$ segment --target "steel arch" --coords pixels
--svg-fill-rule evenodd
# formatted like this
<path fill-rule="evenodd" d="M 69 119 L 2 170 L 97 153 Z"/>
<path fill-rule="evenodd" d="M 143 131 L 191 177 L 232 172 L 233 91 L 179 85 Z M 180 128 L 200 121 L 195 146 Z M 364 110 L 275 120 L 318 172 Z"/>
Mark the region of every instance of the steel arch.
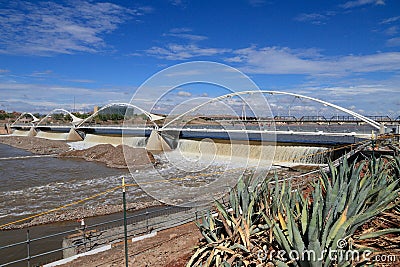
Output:
<path fill-rule="evenodd" d="M 33 119 L 31 123 L 34 125 L 34 123 L 38 122 L 39 121 L 41 120 L 39 119 L 32 114 L 33 113 L 27 112 L 25 112 L 21 114 L 11 126 L 14 126 L 23 116 L 28 115 L 32 117 Z"/>
<path fill-rule="evenodd" d="M 83 119 L 77 117 L 67 110 L 60 108 L 56 108 L 58 109 L 55 109 L 50 112 L 42 119 L 35 125 L 38 126 L 43 122 L 43 121 L 54 113 L 58 111 L 62 111 L 62 112 L 66 113 L 71 116 L 72 120 L 71 123 L 74 127 L 75 126 L 80 123 Z"/>
<path fill-rule="evenodd" d="M 336 109 L 342 111 L 359 119 L 365 122 L 375 128 L 381 131 L 384 126 L 377 122 L 373 120 L 355 112 L 339 106 L 316 98 L 311 97 L 298 94 L 280 91 L 258 90 L 260 91 L 243 91 L 226 94 L 209 100 L 187 111 L 173 119 L 164 125 L 161 129 L 162 130 L 172 123 L 178 120 L 184 116 L 194 111 L 195 111 L 208 104 L 225 99 L 231 97 L 243 95 L 261 94 L 280 95 L 287 95 L 305 99 L 313 101 Z"/>
<path fill-rule="evenodd" d="M 111 103 L 104 106 L 87 118 L 81 121 L 77 126 L 77 127 L 81 127 L 84 123 L 94 118 L 99 112 L 111 107 L 116 106 L 123 106 L 135 108 L 139 110 L 145 114 L 150 120 L 154 125 L 157 129 L 158 127 L 158 126 L 154 121 L 161 119 L 163 117 L 156 115 L 152 114 L 141 108 L 135 105 L 128 103 Z"/>

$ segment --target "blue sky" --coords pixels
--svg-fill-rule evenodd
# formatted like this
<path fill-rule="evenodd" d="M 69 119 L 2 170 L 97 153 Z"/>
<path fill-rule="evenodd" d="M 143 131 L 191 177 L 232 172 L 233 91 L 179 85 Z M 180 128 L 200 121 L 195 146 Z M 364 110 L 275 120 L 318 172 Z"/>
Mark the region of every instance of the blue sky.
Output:
<path fill-rule="evenodd" d="M 249 76 L 262 89 L 277 90 L 299 93 L 323 99 L 365 114 L 385 114 L 395 117 L 400 116 L 400 2 L 396 0 L 290 1 L 281 0 L 199 1 L 180 0 L 168 1 L 18 1 L 0 0 L 0 109 L 24 111 L 43 112 L 58 108 L 72 109 L 75 97 L 75 109 L 88 110 L 95 105 L 103 105 L 112 102 L 129 102 L 136 88 L 157 72 L 175 64 L 193 61 L 212 61 L 229 65 Z M 175 90 L 173 100 L 179 102 L 194 96 L 215 96 L 221 93 L 213 88 L 195 86 Z"/>

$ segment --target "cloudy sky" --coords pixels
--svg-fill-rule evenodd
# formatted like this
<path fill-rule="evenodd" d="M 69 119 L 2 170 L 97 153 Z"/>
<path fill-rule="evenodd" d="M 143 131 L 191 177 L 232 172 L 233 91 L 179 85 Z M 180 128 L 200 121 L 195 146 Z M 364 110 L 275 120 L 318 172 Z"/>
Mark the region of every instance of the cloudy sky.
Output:
<path fill-rule="evenodd" d="M 260 89 L 286 91 L 316 97 L 369 115 L 376 114 L 386 114 L 396 117 L 400 115 L 400 0 L 307 1 L 265 0 L 215 1 L 165 0 L 153 1 L 86 1 L 82 0 L 62 1 L 16 1 L 0 0 L 0 109 L 39 112 L 60 108 L 72 109 L 83 110 L 113 102 L 129 102 L 135 90 L 151 76 L 167 67 L 191 61 L 211 61 L 226 64 L 239 70 L 250 77 Z M 192 97 L 215 96 L 223 93 L 212 87 L 191 86 L 175 90 L 173 101 L 180 102 Z M 196 70 L 188 70 L 187 75 L 195 74 Z"/>

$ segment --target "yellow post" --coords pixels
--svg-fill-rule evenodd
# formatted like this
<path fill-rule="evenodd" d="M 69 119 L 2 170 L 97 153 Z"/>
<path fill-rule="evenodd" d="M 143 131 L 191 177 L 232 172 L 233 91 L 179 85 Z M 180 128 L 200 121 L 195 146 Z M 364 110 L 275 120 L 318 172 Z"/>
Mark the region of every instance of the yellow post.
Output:
<path fill-rule="evenodd" d="M 128 267 L 128 261 L 129 263 L 128 254 L 128 249 L 127 224 L 126 205 L 126 189 L 125 180 L 123 176 L 122 180 L 123 198 L 123 206 L 124 224 L 124 234 L 125 252 L 125 266 Z"/>

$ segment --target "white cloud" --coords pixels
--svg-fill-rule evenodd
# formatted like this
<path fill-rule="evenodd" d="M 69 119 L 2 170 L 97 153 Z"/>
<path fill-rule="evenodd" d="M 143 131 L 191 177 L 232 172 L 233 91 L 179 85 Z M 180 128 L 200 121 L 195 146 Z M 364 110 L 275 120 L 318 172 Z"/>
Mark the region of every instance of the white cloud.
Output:
<path fill-rule="evenodd" d="M 5 69 L 0 69 L 0 74 L 3 73 L 9 73 L 9 70 Z"/>
<path fill-rule="evenodd" d="M 398 32 L 398 28 L 397 26 L 393 26 L 391 27 L 390 27 L 384 31 L 385 34 L 390 35 L 396 35 Z"/>
<path fill-rule="evenodd" d="M 329 18 L 325 15 L 316 13 L 312 13 L 306 14 L 307 13 L 302 13 L 295 17 L 294 20 L 302 22 L 311 22 L 312 24 L 319 25 L 326 23 L 324 22 Z"/>
<path fill-rule="evenodd" d="M 162 36 L 165 36 L 174 37 L 178 38 L 185 39 L 192 41 L 197 41 L 206 40 L 207 38 L 206 36 L 190 34 L 182 33 L 177 34 L 173 33 L 167 33 Z"/>
<path fill-rule="evenodd" d="M 392 38 L 388 40 L 387 41 L 387 46 L 391 46 L 392 47 L 396 46 L 400 46 L 400 37 L 395 37 L 397 38 Z"/>
<path fill-rule="evenodd" d="M 383 20 L 383 22 L 382 20 L 380 24 L 389 24 L 393 22 L 395 22 L 399 20 L 400 20 L 400 16 L 395 16 L 397 17 L 393 17 Z"/>
<path fill-rule="evenodd" d="M 47 76 L 52 74 L 52 71 L 50 70 L 47 70 L 43 71 L 35 71 L 29 75 L 27 76 L 34 77 L 42 77 Z"/>
<path fill-rule="evenodd" d="M 187 6 L 187 1 L 185 0 L 171 0 L 169 1 L 172 5 L 177 6 L 184 8 Z"/>
<path fill-rule="evenodd" d="M 361 73 L 383 71 L 396 71 L 400 70 L 400 52 L 394 52 L 380 53 L 365 55 L 354 56 L 354 55 L 334 57 L 325 57 L 314 50 L 295 50 L 285 47 L 266 47 L 258 49 L 254 47 L 242 49 L 233 51 L 235 62 L 240 62 L 242 70 L 249 73 L 270 74 L 291 74 L 326 75 L 349 75 L 353 73 Z"/>
<path fill-rule="evenodd" d="M 107 104 L 111 98 L 119 101 L 117 102 L 129 102 L 131 96 L 126 94 L 120 90 L 104 88 L 91 89 L 82 87 L 64 86 L 44 84 L 24 83 L 8 82 L 0 83 L 0 90 L 2 93 L 2 100 L 8 103 L 10 109 L 18 111 L 31 111 L 40 112 L 49 111 L 56 108 L 62 108 L 69 109 L 73 108 L 74 96 L 75 96 L 76 107 L 79 105 L 83 107 L 88 108 L 94 105 L 100 105 Z"/>
<path fill-rule="evenodd" d="M 373 4 L 374 5 L 385 5 L 385 1 L 383 0 L 357 0 L 353 1 L 349 1 L 339 6 L 345 9 L 347 9 L 361 6 Z"/>
<path fill-rule="evenodd" d="M 168 33 L 164 33 L 163 36 L 173 37 L 178 38 L 185 39 L 191 41 L 200 41 L 208 39 L 208 37 L 201 35 L 197 35 L 190 33 L 193 31 L 189 28 L 173 28 L 175 29 L 171 29 Z"/>
<path fill-rule="evenodd" d="M 193 95 L 189 92 L 185 91 L 180 91 L 176 94 L 179 96 L 187 97 L 191 97 Z"/>
<path fill-rule="evenodd" d="M 0 9 L 0 53 L 11 54 L 51 55 L 57 53 L 66 54 L 70 54 L 78 52 L 88 52 L 92 53 L 97 52 L 103 49 L 107 46 L 103 39 L 103 35 L 113 31 L 121 24 L 134 17 L 141 15 L 143 11 L 138 9 L 134 10 L 123 7 L 112 3 L 84 1 L 79 0 L 72 2 L 67 2 L 63 4 L 52 2 L 34 2 L 12 1 L 6 6 Z"/>
<path fill-rule="evenodd" d="M 192 30 L 191 28 L 183 27 L 179 28 L 174 28 L 169 31 L 172 33 L 184 33 L 191 32 Z"/>
<path fill-rule="evenodd" d="M 152 47 L 145 51 L 148 55 L 166 59 L 171 60 L 185 60 L 197 57 L 205 57 L 214 56 L 219 54 L 223 54 L 231 51 L 231 49 L 215 48 L 202 48 L 196 45 L 191 44 L 191 45 L 170 44 L 165 47 Z"/>

